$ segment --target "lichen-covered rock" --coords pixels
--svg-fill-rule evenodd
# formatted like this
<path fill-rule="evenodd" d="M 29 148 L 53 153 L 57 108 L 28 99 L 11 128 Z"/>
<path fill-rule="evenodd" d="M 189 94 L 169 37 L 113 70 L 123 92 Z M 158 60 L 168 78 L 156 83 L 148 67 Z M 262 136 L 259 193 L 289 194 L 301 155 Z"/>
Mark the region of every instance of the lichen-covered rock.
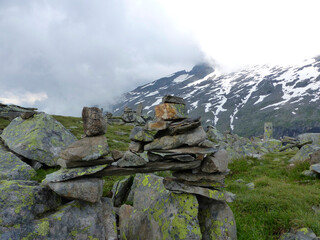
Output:
<path fill-rule="evenodd" d="M 126 200 L 132 186 L 134 177 L 132 176 L 130 176 L 123 179 L 114 183 L 112 190 L 113 196 L 112 198 L 114 203 L 114 206 L 118 207 L 122 205 Z"/>
<path fill-rule="evenodd" d="M 36 175 L 36 172 L 32 167 L 21 160 L 17 156 L 12 153 L 8 151 L 3 147 L 2 147 L 0 142 L 0 180 L 29 180 L 34 176 Z"/>
<path fill-rule="evenodd" d="M 107 164 L 103 165 L 102 165 L 90 167 L 83 167 L 68 169 L 61 169 L 57 171 L 47 175 L 46 176 L 45 180 L 42 182 L 45 184 L 52 182 L 60 182 L 75 178 L 91 175 L 100 171 L 107 167 Z"/>
<path fill-rule="evenodd" d="M 162 183 L 163 178 L 150 174 L 145 175 L 141 174 L 137 174 L 136 179 L 136 187 L 134 193 L 134 201 L 133 205 L 134 209 L 127 209 L 127 214 L 120 214 L 120 239 L 189 239 L 202 239 L 198 219 L 198 203 L 196 197 L 190 194 L 175 194 L 165 189 Z M 126 219 L 121 218 L 125 215 Z"/>
<path fill-rule="evenodd" d="M 270 152 L 279 152 L 279 150 L 280 150 L 282 146 L 282 142 L 279 140 L 273 139 L 269 139 L 261 143 L 261 147 L 268 150 Z"/>
<path fill-rule="evenodd" d="M 187 110 L 185 105 L 183 104 L 164 103 L 156 106 L 155 107 L 155 117 L 160 120 L 174 120 L 183 119 L 187 118 Z"/>
<path fill-rule="evenodd" d="M 124 155 L 117 163 L 118 166 L 121 167 L 134 167 L 143 166 L 147 163 L 145 159 L 136 154 L 131 152 L 132 151 L 126 151 Z"/>
<path fill-rule="evenodd" d="M 86 201 L 94 203 L 100 201 L 101 198 L 103 193 L 103 180 L 98 178 L 80 178 L 82 179 L 78 179 L 61 182 L 53 183 L 48 183 L 48 186 L 55 192 L 59 195 L 66 198 L 73 199 L 77 199 Z"/>
<path fill-rule="evenodd" d="M 206 133 L 205 132 L 201 126 L 197 128 L 190 131 L 186 133 L 172 136 L 166 136 L 158 138 L 157 138 L 152 142 L 144 146 L 144 150 L 149 150 L 162 149 L 166 150 L 167 149 L 172 149 L 177 148 L 184 145 L 192 146 L 196 146 L 201 142 L 207 139 Z"/>
<path fill-rule="evenodd" d="M 86 240 L 90 239 L 95 240 L 99 239 L 117 240 L 117 232 L 115 212 L 110 199 L 102 197 L 101 202 L 95 203 L 88 203 L 76 200 L 65 205 L 60 208 L 55 212 L 43 218 L 25 224 L 17 225 L 11 228 L 0 228 L 0 239 L 4 239 L 21 240 L 19 239 L 31 240 L 35 239 L 40 240 L 52 240 L 61 239 L 70 240 L 74 239 L 81 240 Z"/>
<path fill-rule="evenodd" d="M 38 161 L 49 166 L 55 166 L 61 150 L 62 150 L 72 143 L 76 141 L 76 137 L 69 132 L 64 126 L 49 115 L 43 113 L 36 115 L 32 118 L 24 120 L 19 117 L 14 119 L 4 130 L 1 137 L 7 146 L 13 151 L 29 159 Z"/>
<path fill-rule="evenodd" d="M 112 158 L 116 161 L 122 158 L 124 154 L 123 153 L 123 152 L 116 150 L 112 150 L 111 152 Z"/>
<path fill-rule="evenodd" d="M 153 135 L 149 132 L 143 128 L 139 126 L 137 126 L 133 128 L 130 134 L 130 140 L 134 141 L 143 142 L 152 142 L 153 140 Z"/>
<path fill-rule="evenodd" d="M 236 224 L 234 216 L 229 206 L 224 202 L 211 200 L 207 198 L 199 196 L 198 198 L 199 204 L 199 219 L 201 230 L 203 240 L 210 240 L 214 239 L 221 240 L 237 240 L 237 235 Z"/>
<path fill-rule="evenodd" d="M 106 123 L 103 117 L 101 109 L 100 109 L 96 107 L 84 107 L 82 111 L 82 116 L 84 132 L 86 136 L 90 137 L 94 136 L 103 135 L 106 133 Z"/>
<path fill-rule="evenodd" d="M 288 161 L 291 163 L 298 162 L 309 161 L 310 159 L 310 155 L 320 150 L 320 146 L 312 145 L 304 145 L 304 146 L 300 148 L 300 150 Z"/>
<path fill-rule="evenodd" d="M 35 181 L 24 181 L 16 180 L 12 181 L 0 180 L 0 226 L 12 226 L 18 224 L 28 223 L 30 221 L 34 219 L 39 215 L 56 208 L 60 205 L 61 201 L 60 197 L 49 189 L 45 187 L 41 186 Z"/>
<path fill-rule="evenodd" d="M 227 170 L 228 166 L 228 161 L 229 157 L 227 151 L 223 149 L 221 149 L 212 156 L 207 156 L 204 160 L 201 167 L 201 170 L 206 173 L 223 172 L 224 172 Z"/>
<path fill-rule="evenodd" d="M 319 239 L 311 229 L 307 228 L 301 228 L 296 231 L 292 230 L 288 233 L 283 234 L 280 239 L 281 240 L 317 240 Z"/>
<path fill-rule="evenodd" d="M 65 150 L 61 151 L 60 156 L 63 159 L 71 161 L 81 161 L 79 160 L 87 161 L 96 160 L 109 153 L 109 149 L 107 139 L 104 135 L 102 136 L 90 137 L 86 137 L 73 143 L 66 148 Z"/>
<path fill-rule="evenodd" d="M 320 133 L 303 133 L 305 134 L 301 134 L 297 136 L 298 141 L 302 143 L 310 141 L 312 141 L 312 145 L 316 145 L 320 146 Z"/>
<path fill-rule="evenodd" d="M 220 143 L 218 142 L 225 140 L 225 138 L 223 134 L 214 127 L 212 126 L 208 126 L 207 133 L 207 135 L 209 139 L 210 140 L 216 143 Z"/>

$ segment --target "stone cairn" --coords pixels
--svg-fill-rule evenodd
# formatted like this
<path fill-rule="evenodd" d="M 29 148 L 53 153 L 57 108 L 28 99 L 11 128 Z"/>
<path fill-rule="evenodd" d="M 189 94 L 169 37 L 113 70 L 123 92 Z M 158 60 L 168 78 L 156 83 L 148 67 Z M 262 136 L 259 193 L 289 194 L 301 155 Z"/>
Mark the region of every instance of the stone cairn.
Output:
<path fill-rule="evenodd" d="M 164 179 L 164 185 L 168 190 L 178 192 L 192 193 L 204 196 L 214 200 L 225 201 L 233 201 L 233 195 L 222 190 L 226 173 L 227 175 L 228 159 L 227 152 L 224 150 L 217 151 L 213 142 L 208 140 L 206 133 L 201 125 L 200 118 L 191 119 L 187 117 L 186 105 L 182 98 L 171 96 L 165 96 L 161 104 L 155 107 L 155 120 L 147 123 L 144 128 L 139 126 L 135 127 L 130 134 L 130 142 L 129 150 L 124 155 L 116 164 L 120 168 L 132 168 L 132 171 L 139 172 L 147 172 L 141 170 L 145 169 L 150 171 L 173 170 L 173 177 L 168 177 Z M 138 153 L 142 153 L 147 151 L 146 156 L 139 156 Z"/>
<path fill-rule="evenodd" d="M 123 175 L 129 175 L 137 173 L 149 173 L 169 170 L 173 172 L 173 177 L 164 177 L 163 184 L 166 189 L 175 193 L 188 193 L 203 197 L 218 204 L 225 204 L 234 200 L 234 195 L 223 190 L 225 177 L 228 172 L 228 156 L 225 150 L 217 150 L 213 142 L 209 141 L 199 118 L 188 118 L 185 102 L 182 98 L 171 96 L 165 96 L 161 104 L 155 107 L 155 119 L 143 127 L 139 126 L 134 127 L 130 135 L 131 142 L 128 150 L 124 153 L 114 150 L 108 158 L 109 150 L 105 135 L 106 127 L 100 108 L 84 108 L 82 113 L 85 137 L 68 146 L 60 155 L 58 163 L 62 168 L 56 172 L 47 175 L 43 183 L 61 196 L 71 199 L 79 199 L 91 202 L 99 202 L 102 196 L 103 186 L 102 176 Z"/>

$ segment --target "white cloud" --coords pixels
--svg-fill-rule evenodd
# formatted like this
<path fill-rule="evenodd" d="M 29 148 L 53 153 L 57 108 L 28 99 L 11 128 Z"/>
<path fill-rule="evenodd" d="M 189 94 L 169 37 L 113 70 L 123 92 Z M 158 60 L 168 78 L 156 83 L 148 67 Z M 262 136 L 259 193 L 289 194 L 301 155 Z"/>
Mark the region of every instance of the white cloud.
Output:
<path fill-rule="evenodd" d="M 25 105 L 32 105 L 36 103 L 37 102 L 43 101 L 47 99 L 48 99 L 47 93 L 43 92 L 36 93 L 26 92 L 17 91 L 19 92 L 12 92 L 6 91 L 2 93 L 0 93 L 0 102 L 6 104 Z"/>

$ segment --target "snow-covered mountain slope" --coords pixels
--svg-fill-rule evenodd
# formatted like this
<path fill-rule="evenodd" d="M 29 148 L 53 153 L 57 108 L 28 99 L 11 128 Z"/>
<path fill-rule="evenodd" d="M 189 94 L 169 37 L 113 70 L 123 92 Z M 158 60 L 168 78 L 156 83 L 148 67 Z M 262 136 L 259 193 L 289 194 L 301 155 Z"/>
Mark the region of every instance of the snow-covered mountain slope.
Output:
<path fill-rule="evenodd" d="M 124 95 L 124 100 L 114 106 L 113 114 L 120 115 L 125 106 L 135 109 L 140 102 L 144 105 L 144 113 L 152 114 L 155 105 L 161 103 L 161 97 L 167 94 L 180 96 L 186 99 L 190 116 L 202 116 L 203 123 L 215 125 L 220 131 L 229 130 L 243 136 L 257 136 L 263 134 L 263 124 L 268 121 L 273 122 L 275 137 L 286 135 L 293 136 L 303 132 L 320 132 L 320 57 L 312 59 L 295 66 L 256 66 L 228 74 L 222 74 L 205 64 L 196 65 L 190 72 L 181 71 L 139 87 Z"/>

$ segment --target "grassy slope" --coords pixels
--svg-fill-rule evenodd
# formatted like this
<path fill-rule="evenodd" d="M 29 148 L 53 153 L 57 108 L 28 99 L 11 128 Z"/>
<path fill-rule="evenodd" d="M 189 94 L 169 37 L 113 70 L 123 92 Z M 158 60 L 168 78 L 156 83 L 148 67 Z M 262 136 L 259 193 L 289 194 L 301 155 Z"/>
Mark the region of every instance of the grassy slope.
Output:
<path fill-rule="evenodd" d="M 272 153 L 265 156 L 263 160 L 254 159 L 254 158 L 238 160 L 228 166 L 233 172 L 226 178 L 227 190 L 237 194 L 237 198 L 235 202 L 230 204 L 236 218 L 238 233 L 238 239 L 278 239 L 281 234 L 292 228 L 310 227 L 317 235 L 320 235 L 320 214 L 316 214 L 312 209 L 312 206 L 320 204 L 320 180 L 308 177 L 302 176 L 301 172 L 309 168 L 309 163 L 302 163 L 298 164 L 294 167 L 289 167 L 288 160 L 296 153 Z M 249 190 L 245 184 L 251 182 L 255 184 L 255 190 Z M 246 183 L 239 183 L 234 180 L 243 179 Z"/>
<path fill-rule="evenodd" d="M 231 173 L 226 180 L 227 190 L 237 194 L 237 200 L 233 203 L 229 204 L 233 211 L 237 222 L 238 236 L 238 240 L 261 239 L 278 239 L 283 232 L 287 232 L 291 228 L 309 227 L 318 235 L 320 235 L 320 214 L 315 214 L 311 207 L 315 205 L 320 206 L 320 180 L 302 176 L 300 173 L 304 170 L 309 168 L 308 162 L 299 164 L 294 167 L 289 167 L 288 161 L 295 153 L 287 153 L 274 153 L 266 155 L 263 160 L 252 158 L 239 160 L 229 165 Z M 106 136 L 110 145 L 110 149 L 126 150 L 129 143 L 129 136 L 132 126 L 124 126 L 114 125 L 108 127 Z M 53 116 L 59 121 L 79 139 L 83 133 L 81 118 L 58 116 Z M 104 196 L 110 196 L 110 191 L 114 182 L 124 177 L 105 177 Z M 47 173 L 54 171 L 57 169 L 38 170 L 38 180 L 43 179 Z M 255 190 L 248 190 L 245 184 L 250 182 L 255 183 Z M 5 127 L 9 122 L 0 120 L 0 126 Z M 234 181 L 238 179 L 243 179 L 245 183 L 238 183 Z M 120 136 L 116 132 L 126 132 L 127 135 Z"/>

